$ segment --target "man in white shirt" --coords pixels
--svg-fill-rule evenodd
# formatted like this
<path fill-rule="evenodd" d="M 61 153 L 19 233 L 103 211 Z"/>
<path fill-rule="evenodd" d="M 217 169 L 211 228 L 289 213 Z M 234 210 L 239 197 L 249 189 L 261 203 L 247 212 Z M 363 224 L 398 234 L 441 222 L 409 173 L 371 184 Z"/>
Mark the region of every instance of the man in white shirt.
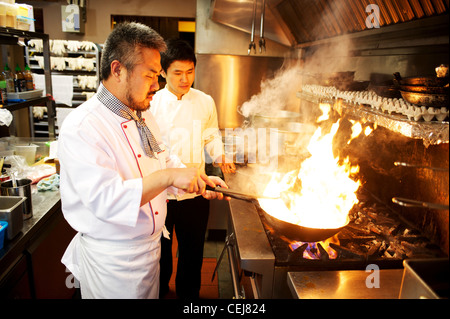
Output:
<path fill-rule="evenodd" d="M 125 23 L 116 26 L 108 38 L 102 53 L 101 70 L 102 81 L 96 94 L 69 114 L 62 125 L 58 142 L 58 155 L 61 167 L 60 189 L 63 214 L 68 223 L 78 232 L 67 248 L 62 261 L 80 283 L 82 298 L 159 298 L 159 273 L 160 239 L 163 232 L 166 213 L 167 191 L 202 194 L 207 198 L 222 198 L 214 192 L 205 191 L 206 185 L 225 184 L 214 176 L 210 178 L 197 168 L 187 168 L 175 157 L 169 155 L 162 142 L 157 123 L 148 108 L 158 87 L 158 78 L 161 69 L 160 54 L 166 47 L 163 38 L 149 27 L 136 23 Z"/>
<path fill-rule="evenodd" d="M 166 41 L 168 49 L 161 55 L 162 75 L 168 83 L 165 88 L 157 92 L 151 103 L 151 111 L 160 125 L 163 140 L 170 149 L 171 154 L 177 155 L 186 166 L 204 171 L 205 167 L 205 150 L 216 165 L 220 166 L 223 172 L 230 173 L 236 171 L 233 163 L 225 159 L 222 140 L 218 126 L 217 113 L 214 101 L 211 96 L 191 87 L 194 81 L 196 60 L 194 50 L 187 42 L 177 39 Z M 201 270 L 203 258 L 203 248 L 209 212 L 209 202 L 194 194 L 189 196 L 169 198 L 166 227 L 171 233 L 174 227 L 178 243 L 178 261 L 176 279 L 176 292 L 178 297 L 184 299 L 195 299 L 199 297 Z M 169 290 L 168 284 L 172 273 L 172 240 L 163 239 L 161 257 L 161 278 L 160 297 L 164 296 Z"/>

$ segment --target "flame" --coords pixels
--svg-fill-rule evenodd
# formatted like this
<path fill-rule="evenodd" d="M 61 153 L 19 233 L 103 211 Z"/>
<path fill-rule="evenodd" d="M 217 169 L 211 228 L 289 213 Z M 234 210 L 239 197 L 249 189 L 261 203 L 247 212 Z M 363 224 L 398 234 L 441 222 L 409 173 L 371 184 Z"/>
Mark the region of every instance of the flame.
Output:
<path fill-rule="evenodd" d="M 308 242 L 291 242 L 289 245 L 290 249 L 293 251 L 306 244 L 307 246 L 303 252 L 303 258 L 308 259 L 321 259 L 321 253 L 318 247 L 318 243 L 322 246 L 328 255 L 330 259 L 336 259 L 338 254 L 330 245 L 330 242 L 334 244 L 339 245 L 339 240 L 336 235 L 324 241 L 321 241 L 317 243 L 313 242 L 312 243 Z"/>
<path fill-rule="evenodd" d="M 281 196 L 281 199 L 258 199 L 260 206 L 269 214 L 281 220 L 306 227 L 326 229 L 342 227 L 348 223 L 348 213 L 358 200 L 355 194 L 361 184 L 359 180 L 355 181 L 350 177 L 359 172 L 359 167 L 351 165 L 348 157 L 341 161 L 333 156 L 333 138 L 338 130 L 340 122 L 338 119 L 332 126 L 329 133 L 323 133 L 321 127 L 316 130 L 309 143 L 307 148 L 311 156 L 302 162 L 297 175 L 295 170 L 285 175 L 274 173 L 271 180 L 265 188 L 264 195 L 273 196 Z M 361 133 L 370 134 L 370 130 L 363 130 L 360 122 L 353 123 L 351 139 L 358 137 Z M 321 105 L 320 109 L 324 112 L 329 112 L 331 108 L 327 105 Z M 295 191 L 291 190 L 301 181 L 301 191 Z M 319 119 L 328 119 L 328 114 L 324 114 Z"/>

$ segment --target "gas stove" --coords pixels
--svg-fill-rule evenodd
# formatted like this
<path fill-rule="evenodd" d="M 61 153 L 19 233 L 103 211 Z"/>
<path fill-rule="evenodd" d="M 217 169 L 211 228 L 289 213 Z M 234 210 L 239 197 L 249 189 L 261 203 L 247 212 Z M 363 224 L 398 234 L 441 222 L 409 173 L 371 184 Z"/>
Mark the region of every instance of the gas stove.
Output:
<path fill-rule="evenodd" d="M 364 273 L 368 266 L 374 264 L 380 269 L 390 270 L 395 269 L 402 270 L 404 259 L 413 258 L 437 258 L 446 256 L 437 245 L 433 244 L 415 228 L 389 207 L 363 194 L 359 194 L 359 203 L 355 205 L 349 214 L 350 223 L 346 227 L 333 237 L 322 242 L 312 243 L 295 242 L 278 233 L 271 228 L 261 208 L 255 203 L 231 199 L 230 204 L 230 216 L 228 230 L 228 243 L 230 247 L 228 251 L 231 267 L 234 271 L 234 280 L 242 279 L 242 270 L 250 279 L 254 298 L 292 298 L 287 282 L 288 273 L 295 272 L 310 272 L 358 270 Z M 238 283 L 235 283 L 235 294 L 239 299 Z"/>
<path fill-rule="evenodd" d="M 437 258 L 446 256 L 438 246 L 433 244 L 416 229 L 409 225 L 392 209 L 362 194 L 357 194 L 360 199 L 358 204 L 354 206 L 349 215 L 350 223 L 335 236 L 321 242 L 313 243 L 292 241 L 272 228 L 258 205 L 255 206 L 260 217 L 275 257 L 275 265 L 280 266 L 300 266 L 304 270 L 336 270 L 365 269 L 368 264 L 375 264 L 380 268 L 403 268 L 403 259 L 412 258 Z"/>

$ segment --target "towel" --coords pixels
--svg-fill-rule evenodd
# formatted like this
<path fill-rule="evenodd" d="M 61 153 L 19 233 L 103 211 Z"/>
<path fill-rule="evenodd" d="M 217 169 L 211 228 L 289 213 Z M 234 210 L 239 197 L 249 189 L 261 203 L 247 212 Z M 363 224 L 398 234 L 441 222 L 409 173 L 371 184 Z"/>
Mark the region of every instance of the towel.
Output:
<path fill-rule="evenodd" d="M 73 76 L 65 75 L 51 75 L 52 83 L 52 87 L 53 97 L 56 103 L 64 104 L 68 106 L 72 106 L 73 92 Z M 45 76 L 40 74 L 33 73 L 34 80 L 36 89 L 40 89 L 44 90 L 43 94 L 46 95 L 45 86 Z"/>

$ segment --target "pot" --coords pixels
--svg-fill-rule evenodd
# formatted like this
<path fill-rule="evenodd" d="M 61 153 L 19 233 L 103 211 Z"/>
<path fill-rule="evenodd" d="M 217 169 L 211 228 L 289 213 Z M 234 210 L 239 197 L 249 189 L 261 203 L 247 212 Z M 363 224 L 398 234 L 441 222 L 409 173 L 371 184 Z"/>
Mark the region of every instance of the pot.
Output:
<path fill-rule="evenodd" d="M 258 128 L 273 128 L 284 129 L 288 127 L 289 123 L 294 122 L 300 122 L 301 117 L 300 113 L 282 110 L 280 111 L 276 111 L 272 113 L 262 114 L 254 114 L 251 120 L 253 127 Z"/>
<path fill-rule="evenodd" d="M 7 181 L 0 184 L 0 192 L 2 196 L 14 196 L 27 197 L 23 205 L 23 219 L 26 220 L 32 217 L 33 215 L 32 199 L 32 195 L 31 188 L 32 180 L 24 178 L 26 179 L 22 179 L 16 180 L 16 185 L 14 185 L 12 180 Z"/>
<path fill-rule="evenodd" d="M 283 124 L 284 128 L 276 128 L 272 129 L 272 133 L 276 134 L 278 143 L 278 155 L 288 155 L 297 156 L 301 154 L 306 152 L 306 147 L 308 144 L 316 129 L 314 125 L 302 123 L 294 122 L 290 122 Z"/>
<path fill-rule="evenodd" d="M 325 240 L 333 236 L 345 228 L 348 224 L 338 228 L 327 228 L 323 229 L 319 228 L 312 228 L 290 223 L 279 219 L 273 216 L 261 209 L 263 212 L 263 214 L 269 224 L 273 229 L 282 234 L 292 241 L 311 242 L 316 242 Z"/>

